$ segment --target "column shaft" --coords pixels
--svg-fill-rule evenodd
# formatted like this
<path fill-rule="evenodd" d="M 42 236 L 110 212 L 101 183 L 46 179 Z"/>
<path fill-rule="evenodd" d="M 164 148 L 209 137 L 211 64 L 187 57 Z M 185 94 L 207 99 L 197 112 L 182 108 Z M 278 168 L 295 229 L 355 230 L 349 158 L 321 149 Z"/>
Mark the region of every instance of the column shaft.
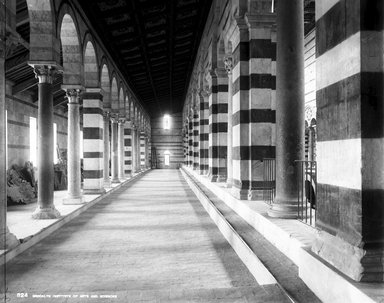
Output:
<path fill-rule="evenodd" d="M 120 183 L 119 176 L 119 159 L 118 152 L 119 154 L 118 147 L 118 122 L 116 118 L 111 118 L 111 123 L 112 127 L 111 128 L 112 132 L 111 137 L 111 151 L 112 149 L 111 158 L 111 175 L 112 179 L 111 182 L 114 183 Z"/>
<path fill-rule="evenodd" d="M 0 58 L 0 173 L 1 171 L 0 178 L 0 250 L 4 250 L 15 246 L 19 244 L 19 242 L 14 235 L 10 233 L 8 229 L 6 220 L 7 216 L 7 195 L 6 191 L 7 183 L 6 164 L 6 148 L 7 150 L 6 141 L 6 118 L 5 111 L 6 107 L 5 92 L 5 72 L 4 65 L 5 61 L 4 58 Z M 1 277 L 5 277 L 5 266 L 0 265 L 0 271 Z M 5 289 L 3 282 L 3 280 L 0 284 L 0 295 Z"/>
<path fill-rule="evenodd" d="M 232 133 L 232 125 L 233 127 L 232 118 L 232 111 L 233 113 L 232 106 L 232 70 L 233 66 L 232 61 L 232 57 L 228 57 L 226 58 L 225 59 L 225 67 L 228 74 L 228 118 L 227 141 L 227 186 L 228 188 L 232 187 L 233 179 L 233 168 L 232 163 L 233 159 L 232 154 L 232 146 L 233 148 L 232 140 L 233 142 Z"/>
<path fill-rule="evenodd" d="M 136 140 L 137 132 L 135 127 L 133 127 L 132 130 L 132 173 L 136 173 L 137 171 L 137 163 L 136 159 L 137 157 L 137 151 L 136 144 L 137 146 Z"/>
<path fill-rule="evenodd" d="M 300 160 L 304 159 L 304 52 L 304 44 L 303 1 L 299 0 L 293 0 L 291 1 L 279 1 L 277 8 L 277 85 L 276 100 L 277 104 L 276 123 L 276 196 L 271 209 L 268 214 L 273 217 L 292 218 L 297 218 L 297 194 L 299 173 L 295 164 L 295 160 Z"/>
<path fill-rule="evenodd" d="M 54 193 L 54 171 L 53 154 L 55 150 L 53 132 L 53 103 L 52 84 L 54 75 L 56 71 L 50 67 L 44 66 L 35 66 L 35 73 L 39 79 L 38 90 L 38 148 L 37 155 L 38 167 L 37 171 L 38 189 L 37 210 L 32 214 L 32 218 L 37 219 L 52 219 L 60 217 L 60 213 L 55 209 L 53 201 Z"/>
<path fill-rule="evenodd" d="M 118 161 L 119 167 L 118 171 L 119 179 L 121 180 L 125 179 L 124 164 L 124 132 L 125 122 L 123 121 L 119 121 L 118 126 Z"/>
<path fill-rule="evenodd" d="M 67 89 L 68 107 L 68 125 L 67 148 L 67 177 L 68 183 L 67 198 L 63 200 L 63 204 L 79 204 L 83 203 L 81 192 L 81 182 L 80 147 L 80 129 L 79 96 L 80 91 L 77 89 Z"/>
<path fill-rule="evenodd" d="M 110 172 L 110 123 L 110 115 L 107 111 L 104 114 L 104 141 L 104 158 L 103 156 L 104 162 L 104 170 L 103 174 L 104 178 L 104 187 L 110 187 L 111 185 Z"/>

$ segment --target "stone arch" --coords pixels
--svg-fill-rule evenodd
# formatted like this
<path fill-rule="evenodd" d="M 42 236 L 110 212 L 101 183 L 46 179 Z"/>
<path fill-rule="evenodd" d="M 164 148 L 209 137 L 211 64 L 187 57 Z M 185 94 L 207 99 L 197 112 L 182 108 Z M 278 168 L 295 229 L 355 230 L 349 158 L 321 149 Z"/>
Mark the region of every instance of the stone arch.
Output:
<path fill-rule="evenodd" d="M 52 62 L 58 64 L 60 61 L 60 50 L 57 42 L 55 18 L 52 0 L 27 0 L 27 4 L 30 24 L 30 50 L 29 55 L 30 61 L 35 62 L 42 61 L 47 62 Z"/>
<path fill-rule="evenodd" d="M 82 51 L 79 32 L 78 33 L 78 28 L 74 14 L 71 8 L 65 3 L 60 10 L 58 21 L 58 31 L 61 43 L 62 52 L 63 56 L 63 68 L 64 66 L 63 83 L 65 85 L 79 85 L 83 84 L 83 64 Z"/>
<path fill-rule="evenodd" d="M 83 45 L 84 45 L 84 50 L 83 54 L 84 58 L 84 81 L 85 87 L 99 87 L 100 83 L 99 82 L 99 75 L 97 54 L 94 45 L 95 45 L 91 36 L 88 32 L 85 37 Z"/>
<path fill-rule="evenodd" d="M 107 63 L 105 62 L 106 63 L 102 63 L 102 66 L 100 76 L 100 81 L 101 87 L 103 91 L 103 106 L 105 110 L 110 110 L 111 108 L 111 85 L 109 69 Z"/>
<path fill-rule="evenodd" d="M 114 113 L 119 113 L 119 92 L 117 83 L 116 75 L 114 75 L 112 76 L 111 89 L 111 111 Z"/>

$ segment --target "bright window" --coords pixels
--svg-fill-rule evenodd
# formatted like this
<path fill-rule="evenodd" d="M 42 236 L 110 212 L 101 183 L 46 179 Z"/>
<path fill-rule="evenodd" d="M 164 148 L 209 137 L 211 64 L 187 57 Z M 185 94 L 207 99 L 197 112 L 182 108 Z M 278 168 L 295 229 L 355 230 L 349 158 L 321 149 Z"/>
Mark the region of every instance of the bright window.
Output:
<path fill-rule="evenodd" d="M 29 129 L 30 149 L 30 155 L 29 159 L 33 164 L 33 166 L 37 167 L 37 139 L 38 141 L 37 132 L 37 119 L 33 117 L 30 117 L 29 122 L 30 129 Z"/>
<path fill-rule="evenodd" d="M 164 115 L 163 121 L 164 125 L 164 129 L 170 129 L 170 116 L 168 115 Z"/>
<path fill-rule="evenodd" d="M 165 161 L 164 159 L 164 164 L 165 166 L 169 166 L 170 164 L 170 153 L 169 151 L 165 151 L 164 153 Z"/>

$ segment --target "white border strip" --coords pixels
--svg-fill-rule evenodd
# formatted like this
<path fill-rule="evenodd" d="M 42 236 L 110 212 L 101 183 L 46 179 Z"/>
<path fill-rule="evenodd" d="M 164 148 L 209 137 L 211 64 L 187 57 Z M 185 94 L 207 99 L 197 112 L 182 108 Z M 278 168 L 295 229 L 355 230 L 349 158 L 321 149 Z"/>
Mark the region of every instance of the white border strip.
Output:
<path fill-rule="evenodd" d="M 257 257 L 251 249 L 234 229 L 208 198 L 193 182 L 184 170 L 180 169 L 184 178 L 203 206 L 217 226 L 223 235 L 246 266 L 254 277 L 259 285 L 277 284 L 276 280 L 273 276 Z"/>

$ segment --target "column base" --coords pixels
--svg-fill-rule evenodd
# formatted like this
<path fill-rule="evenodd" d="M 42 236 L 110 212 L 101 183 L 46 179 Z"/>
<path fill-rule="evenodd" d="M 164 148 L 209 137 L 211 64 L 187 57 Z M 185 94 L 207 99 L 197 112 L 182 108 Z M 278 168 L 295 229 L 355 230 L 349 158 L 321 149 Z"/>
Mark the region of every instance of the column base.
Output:
<path fill-rule="evenodd" d="M 275 201 L 273 201 L 272 205 L 268 212 L 269 216 L 274 218 L 293 219 L 297 219 L 298 217 L 298 207 L 297 200 L 291 201 L 293 200 L 289 201 L 282 200 L 281 203 L 275 203 L 278 201 L 280 202 L 278 198 L 275 198 Z"/>
<path fill-rule="evenodd" d="M 104 194 L 106 192 L 105 188 L 101 188 L 97 189 L 83 189 L 83 194 L 92 195 L 97 195 Z"/>
<path fill-rule="evenodd" d="M 68 197 L 64 199 L 63 200 L 63 204 L 66 205 L 76 205 L 83 204 L 86 202 L 84 201 L 83 200 L 82 196 L 78 196 L 80 197 Z"/>
<path fill-rule="evenodd" d="M 227 181 L 227 176 L 223 175 L 218 175 L 217 177 L 217 181 L 215 182 L 223 183 Z"/>
<path fill-rule="evenodd" d="M 58 210 L 53 206 L 46 208 L 41 208 L 38 206 L 36 210 L 32 213 L 32 218 L 37 220 L 52 219 L 56 219 L 61 217 L 61 216 Z"/>
<path fill-rule="evenodd" d="M 227 178 L 226 182 L 226 186 L 224 187 L 228 188 L 232 188 L 233 183 L 233 179 L 231 178 Z"/>
<path fill-rule="evenodd" d="M 11 249 L 15 247 L 20 244 L 20 243 L 16 236 L 9 231 L 8 227 L 6 227 L 5 234 L 1 234 L 0 237 L 0 250 L 4 248 L 5 249 Z"/>
<path fill-rule="evenodd" d="M 248 196 L 248 200 L 255 200 L 253 201 L 263 200 L 263 190 L 257 189 L 251 189 L 250 191 L 249 189 Z"/>
<path fill-rule="evenodd" d="M 212 175 L 208 174 L 208 179 L 209 177 L 210 182 L 217 182 L 218 178 L 218 176 L 216 175 Z"/>
<path fill-rule="evenodd" d="M 118 184 L 122 182 L 118 179 L 112 179 L 111 182 L 113 184 Z"/>
<path fill-rule="evenodd" d="M 103 186 L 105 187 L 103 188 L 110 188 L 111 186 L 111 182 L 109 179 L 108 181 L 104 180 Z"/>
<path fill-rule="evenodd" d="M 248 198 L 248 190 L 246 189 L 241 189 L 234 187 L 232 187 L 231 192 L 232 196 L 239 200 L 247 200 Z"/>

